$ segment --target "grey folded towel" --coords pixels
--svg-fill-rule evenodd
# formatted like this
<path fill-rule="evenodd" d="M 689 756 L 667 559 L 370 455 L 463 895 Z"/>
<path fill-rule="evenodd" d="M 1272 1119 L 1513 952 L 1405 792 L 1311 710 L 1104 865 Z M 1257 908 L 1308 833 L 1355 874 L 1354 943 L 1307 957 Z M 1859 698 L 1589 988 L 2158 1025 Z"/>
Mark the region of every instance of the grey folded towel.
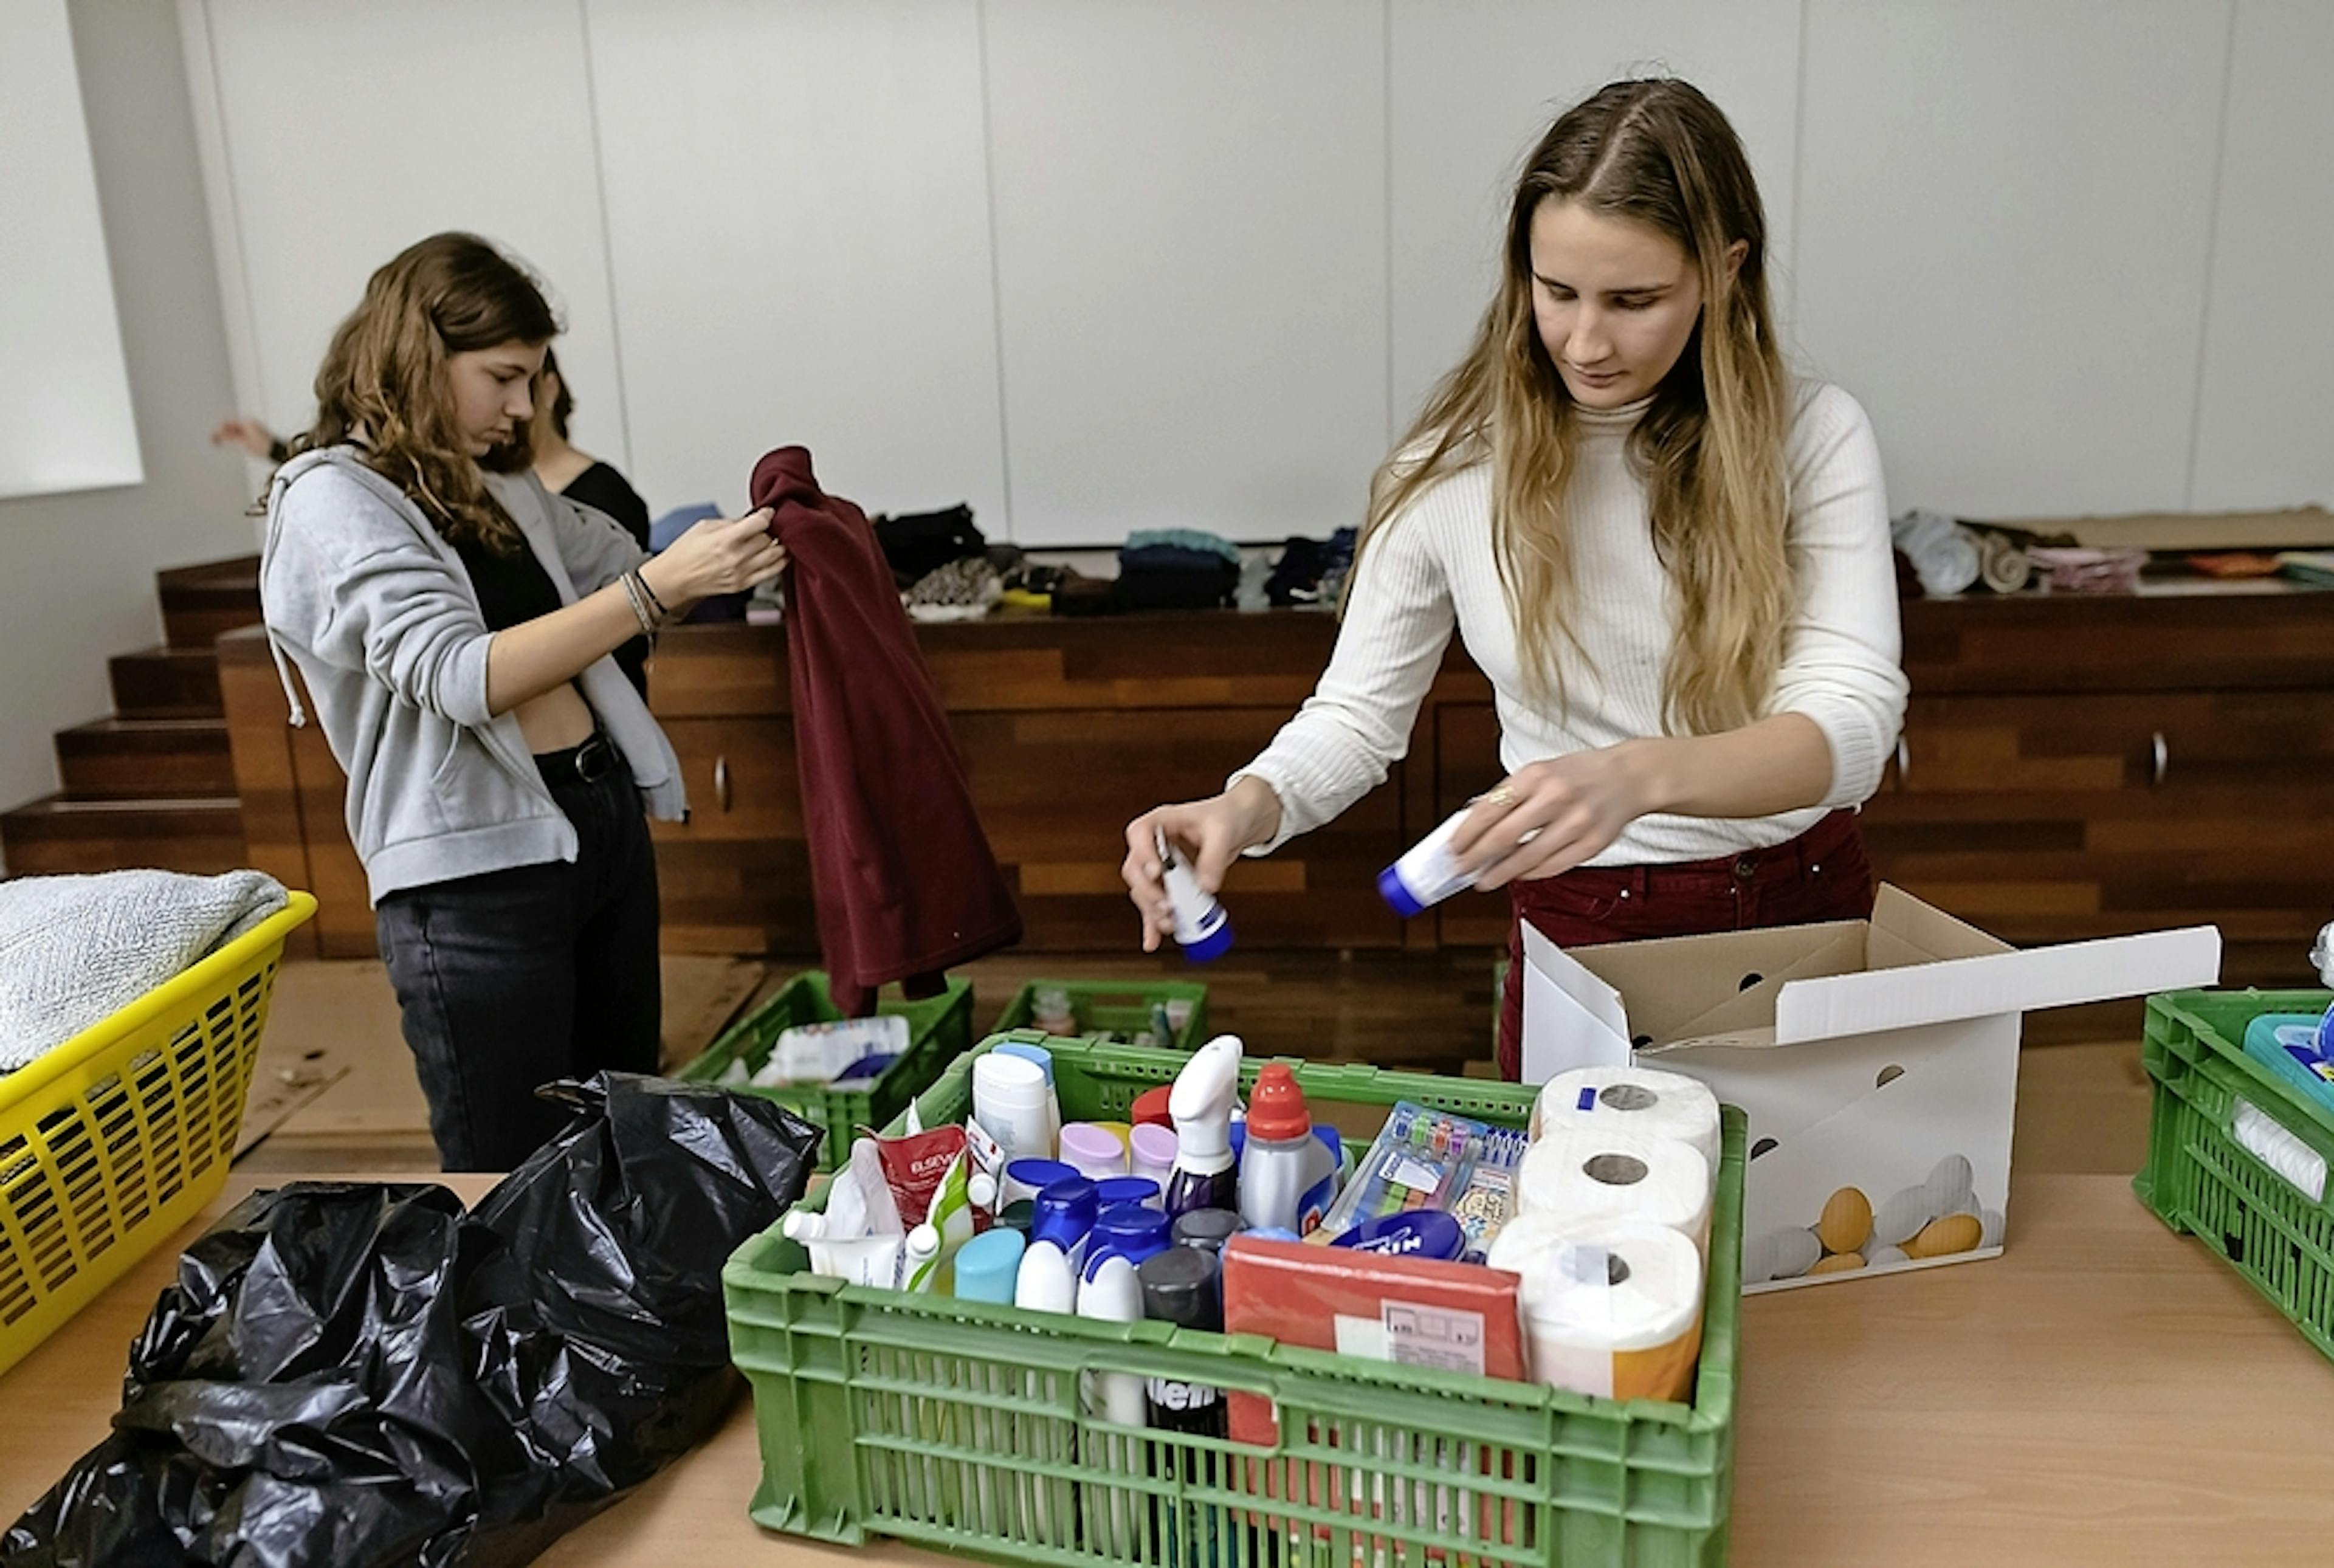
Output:
<path fill-rule="evenodd" d="M 147 869 L 84 876 L 32 877 L 0 882 L 0 1073 L 12 1073 L 178 974 L 218 947 L 286 907 L 287 892 L 274 878 L 252 870 L 204 878 Z"/>

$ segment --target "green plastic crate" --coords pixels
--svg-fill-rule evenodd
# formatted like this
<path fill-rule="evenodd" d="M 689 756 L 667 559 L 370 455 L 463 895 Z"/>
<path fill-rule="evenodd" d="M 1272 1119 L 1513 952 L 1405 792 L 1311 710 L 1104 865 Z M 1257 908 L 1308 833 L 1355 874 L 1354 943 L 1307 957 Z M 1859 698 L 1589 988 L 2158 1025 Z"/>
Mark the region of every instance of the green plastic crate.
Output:
<path fill-rule="evenodd" d="M 750 1512 L 766 1527 L 853 1545 L 883 1535 L 1000 1562 L 1087 1568 L 1115 1563 L 1148 1568 L 1718 1568 L 1725 1563 L 1732 1470 L 1745 1121 L 1729 1107 L 1711 1248 L 1712 1271 L 1694 1403 L 1601 1400 L 1532 1384 L 1394 1365 L 1154 1323 L 1113 1323 L 857 1286 L 806 1274 L 806 1255 L 774 1228 L 740 1247 L 723 1272 L 733 1356 L 752 1384 L 764 1470 Z M 1113 1425 L 1082 1411 L 1079 1374 L 1097 1369 L 1217 1385 L 1272 1399 L 1280 1437 L 1271 1448 Z M 1378 1106 L 1411 1100 L 1513 1127 L 1526 1121 L 1534 1093 L 1518 1085 L 1294 1063 L 1308 1100 Z M 1066 1119 L 1124 1117 L 1136 1094 L 1173 1079 L 1182 1053 L 1027 1035 L 1050 1046 Z M 960 1119 L 969 1107 L 969 1057 L 918 1101 L 926 1126 Z"/>
<path fill-rule="evenodd" d="M 1080 1035 L 1091 1037 L 1105 1033 L 1139 1034 L 1150 1030 L 1154 1003 L 1185 1001 L 1191 1005 L 1188 1020 L 1172 1044 L 1179 1050 L 1195 1051 L 1209 1039 L 1206 984 L 1177 981 L 1084 981 L 1034 979 L 1022 986 L 993 1025 L 991 1034 L 1033 1028 L 1036 996 L 1040 990 L 1056 989 L 1066 992 Z"/>
<path fill-rule="evenodd" d="M 2255 1286 L 2321 1352 L 2334 1359 L 2334 1183 L 2315 1200 L 2239 1144 L 2232 1131 L 2236 1100 L 2242 1098 L 2334 1167 L 2334 1117 L 2243 1053 L 2245 1028 L 2257 1015 L 2324 1013 L 2334 995 L 2323 990 L 2248 992 L 2184 991 L 2151 996 L 2147 1008 L 2142 1056 L 2155 1086 L 2148 1158 L 2133 1186 L 2140 1199 L 2175 1230 L 2195 1235 Z"/>
<path fill-rule="evenodd" d="M 865 1088 L 837 1091 L 816 1085 L 765 1088 L 737 1085 L 736 1092 L 755 1094 L 784 1105 L 825 1130 L 819 1169 L 834 1170 L 846 1159 L 856 1127 L 886 1127 L 914 1096 L 931 1085 L 971 1044 L 973 995 L 969 981 L 955 979 L 937 997 L 906 1001 L 895 986 L 886 986 L 878 997 L 878 1013 L 906 1017 L 911 1031 L 908 1047 L 892 1065 Z M 798 975 L 674 1075 L 691 1082 L 715 1082 L 738 1057 L 757 1070 L 779 1035 L 795 1026 L 841 1020 L 825 972 L 812 971 Z"/>

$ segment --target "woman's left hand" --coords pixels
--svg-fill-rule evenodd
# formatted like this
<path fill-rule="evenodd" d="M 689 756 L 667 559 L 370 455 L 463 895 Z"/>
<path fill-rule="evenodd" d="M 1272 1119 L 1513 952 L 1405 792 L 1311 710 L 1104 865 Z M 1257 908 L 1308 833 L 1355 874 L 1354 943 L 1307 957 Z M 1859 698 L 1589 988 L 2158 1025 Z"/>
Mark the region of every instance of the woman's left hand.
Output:
<path fill-rule="evenodd" d="M 1480 870 L 1475 887 L 1488 891 L 1515 880 L 1553 877 L 1581 864 L 1606 850 L 1631 822 L 1649 810 L 1645 784 L 1630 747 L 1625 744 L 1527 765 L 1480 798 L 1454 837 L 1452 847 L 1461 865 Z"/>

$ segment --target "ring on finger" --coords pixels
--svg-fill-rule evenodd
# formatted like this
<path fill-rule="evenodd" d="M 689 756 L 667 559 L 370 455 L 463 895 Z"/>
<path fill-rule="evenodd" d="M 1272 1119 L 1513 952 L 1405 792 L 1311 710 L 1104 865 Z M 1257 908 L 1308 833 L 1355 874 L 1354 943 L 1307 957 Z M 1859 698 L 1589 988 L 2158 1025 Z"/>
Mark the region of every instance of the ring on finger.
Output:
<path fill-rule="evenodd" d="M 1483 798 L 1487 803 L 1503 807 L 1513 803 L 1516 797 L 1510 787 L 1503 782 L 1487 793 Z"/>

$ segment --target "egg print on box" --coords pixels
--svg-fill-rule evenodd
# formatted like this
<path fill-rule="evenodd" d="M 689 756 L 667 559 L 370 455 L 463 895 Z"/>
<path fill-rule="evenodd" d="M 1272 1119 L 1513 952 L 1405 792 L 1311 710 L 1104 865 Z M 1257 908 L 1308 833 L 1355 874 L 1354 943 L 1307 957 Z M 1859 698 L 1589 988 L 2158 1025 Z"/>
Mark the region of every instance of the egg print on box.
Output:
<path fill-rule="evenodd" d="M 1985 1205 L 1974 1188 L 1972 1165 L 1965 1156 L 1953 1153 L 1939 1160 L 1923 1182 L 1896 1189 L 1876 1200 L 1857 1186 L 1845 1186 L 1833 1192 L 1805 1227 L 1785 1227 L 1745 1238 L 1743 1280 L 1747 1287 L 1841 1274 L 1902 1266 L 1997 1248 L 2001 1245 L 2005 1222 L 2000 1208 Z"/>

